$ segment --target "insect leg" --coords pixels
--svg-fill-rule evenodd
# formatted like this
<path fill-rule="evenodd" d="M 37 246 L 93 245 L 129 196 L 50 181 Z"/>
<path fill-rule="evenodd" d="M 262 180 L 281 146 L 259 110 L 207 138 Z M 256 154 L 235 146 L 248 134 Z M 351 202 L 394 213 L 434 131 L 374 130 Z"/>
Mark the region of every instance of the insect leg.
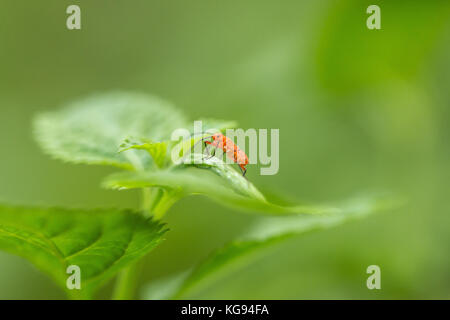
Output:
<path fill-rule="evenodd" d="M 247 169 L 246 168 L 242 168 L 240 165 L 239 167 L 242 173 L 244 178 L 247 179 L 245 176 L 247 171 Z"/>
<path fill-rule="evenodd" d="M 211 143 L 208 141 L 204 141 L 209 138 L 211 137 L 205 137 L 195 143 L 191 148 L 190 150 L 192 151 L 193 149 L 195 152 L 195 148 L 198 144 L 203 143 L 204 143 L 205 146 L 207 146 L 207 143 Z"/>
<path fill-rule="evenodd" d="M 210 156 L 204 159 L 207 160 L 208 160 L 215 156 L 216 150 L 215 148 L 214 148 Z"/>
<path fill-rule="evenodd" d="M 202 153 L 204 154 L 209 154 L 209 146 L 207 142 L 206 141 L 204 142 L 205 152 Z"/>

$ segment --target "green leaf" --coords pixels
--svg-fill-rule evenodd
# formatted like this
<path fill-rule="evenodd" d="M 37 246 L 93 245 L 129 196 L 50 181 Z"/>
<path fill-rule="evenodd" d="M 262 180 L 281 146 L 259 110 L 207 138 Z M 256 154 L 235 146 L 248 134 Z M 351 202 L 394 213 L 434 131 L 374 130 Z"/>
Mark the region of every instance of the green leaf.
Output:
<path fill-rule="evenodd" d="M 248 229 L 245 236 L 212 253 L 207 259 L 196 267 L 183 273 L 156 282 L 147 287 L 144 293 L 145 299 L 178 299 L 192 296 L 210 286 L 223 276 L 247 265 L 254 259 L 264 253 L 265 249 L 290 238 L 310 231 L 330 228 L 344 223 L 348 221 L 363 218 L 378 211 L 392 208 L 398 204 L 390 199 L 374 197 L 365 197 L 356 199 L 346 204 L 342 204 L 338 213 L 322 215 L 302 215 L 278 217 L 264 217 Z"/>
<path fill-rule="evenodd" d="M 256 188 L 247 180 L 243 178 L 236 172 L 237 178 L 231 175 L 229 166 L 225 165 L 222 170 L 225 170 L 220 176 L 212 173 L 210 168 L 203 170 L 189 166 L 187 167 L 182 166 L 172 168 L 167 170 L 139 172 L 126 172 L 114 174 L 106 178 L 103 183 L 104 187 L 112 189 L 125 189 L 157 187 L 170 191 L 173 198 L 179 199 L 186 196 L 193 195 L 204 195 L 209 197 L 221 204 L 228 206 L 253 212 L 276 215 L 333 213 L 339 210 L 335 208 L 324 206 L 283 206 L 268 202 Z M 235 182 L 234 178 L 244 180 Z M 220 170 L 221 166 L 214 170 Z"/>
<path fill-rule="evenodd" d="M 0 249 L 20 256 L 30 261 L 38 268 L 51 276 L 59 286 L 66 290 L 69 295 L 79 298 L 91 297 L 98 287 L 117 273 L 121 269 L 137 261 L 159 244 L 165 231 L 164 226 L 137 213 L 118 210 L 83 210 L 51 209 L 16 207 L 0 205 Z M 80 267 L 81 273 L 81 290 L 69 290 L 65 287 L 68 276 L 66 270 L 69 265 L 76 265 Z"/>
<path fill-rule="evenodd" d="M 150 166 L 151 158 L 147 154 L 133 151 L 118 153 L 119 146 L 125 138 L 131 136 L 143 138 L 157 142 L 169 140 L 171 134 L 175 129 L 186 127 L 186 120 L 182 114 L 168 103 L 155 97 L 141 94 L 117 92 L 99 95 L 84 99 L 71 104 L 62 110 L 42 114 L 36 118 L 35 125 L 36 136 L 39 143 L 45 151 L 54 157 L 68 162 L 89 164 L 112 165 L 127 169 L 140 169 Z"/>

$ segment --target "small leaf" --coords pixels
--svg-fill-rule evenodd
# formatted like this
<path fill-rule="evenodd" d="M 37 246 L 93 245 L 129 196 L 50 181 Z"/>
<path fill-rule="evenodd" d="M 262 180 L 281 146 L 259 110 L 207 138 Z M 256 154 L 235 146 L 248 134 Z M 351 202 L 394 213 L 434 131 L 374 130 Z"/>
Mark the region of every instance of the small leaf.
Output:
<path fill-rule="evenodd" d="M 50 275 L 58 285 L 67 291 L 69 295 L 77 297 L 89 297 L 103 284 L 120 270 L 141 258 L 159 244 L 165 231 L 162 224 L 145 218 L 139 214 L 131 212 L 118 210 L 78 210 L 13 207 L 0 205 L 0 249 L 20 256 L 32 262 L 36 267 Z M 76 265 L 80 267 L 81 273 L 81 290 L 66 290 L 66 281 L 69 276 L 65 271 L 69 265 Z"/>
<path fill-rule="evenodd" d="M 341 207 L 340 213 L 309 216 L 301 215 L 285 217 L 269 217 L 263 218 L 249 229 L 245 236 L 238 240 L 230 243 L 221 249 L 214 252 L 202 263 L 193 269 L 150 285 L 144 293 L 146 299 L 178 299 L 194 295 L 212 284 L 225 275 L 247 265 L 255 258 L 264 253 L 264 249 L 291 237 L 315 230 L 325 229 L 336 226 L 351 220 L 362 218 L 381 210 L 385 210 L 393 207 L 398 204 L 386 198 L 357 198 Z"/>
<path fill-rule="evenodd" d="M 176 129 L 186 127 L 187 123 L 183 115 L 168 103 L 155 97 L 142 94 L 116 92 L 95 96 L 70 104 L 67 108 L 54 112 L 45 113 L 38 116 L 35 122 L 35 129 L 38 142 L 48 153 L 56 158 L 69 162 L 75 163 L 111 165 L 127 169 L 141 169 L 149 166 L 152 158 L 144 153 L 130 151 L 125 153 L 118 153 L 119 146 L 126 137 L 132 136 L 145 138 L 156 142 L 170 140 L 171 133 Z"/>
<path fill-rule="evenodd" d="M 125 152 L 132 149 L 142 150 L 146 150 L 152 158 L 154 162 L 158 168 L 162 168 L 170 163 L 170 159 L 167 154 L 168 146 L 168 142 L 152 142 L 151 140 L 143 138 L 142 139 L 132 138 L 126 138 L 120 146 L 119 152 Z"/>

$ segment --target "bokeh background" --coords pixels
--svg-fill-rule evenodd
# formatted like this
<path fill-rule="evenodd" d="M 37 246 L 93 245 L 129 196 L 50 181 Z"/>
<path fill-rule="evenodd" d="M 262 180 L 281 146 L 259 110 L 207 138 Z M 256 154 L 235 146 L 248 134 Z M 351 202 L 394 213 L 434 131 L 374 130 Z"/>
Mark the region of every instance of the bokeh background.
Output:
<path fill-rule="evenodd" d="M 173 102 L 192 118 L 213 117 L 238 120 L 242 128 L 280 128 L 280 172 L 274 176 L 258 176 L 258 170 L 249 169 L 249 177 L 255 184 L 295 199 L 319 202 L 345 198 L 357 193 L 375 190 L 387 190 L 406 196 L 410 201 L 403 208 L 330 230 L 304 235 L 273 248 L 263 257 L 191 298 L 286 299 L 375 299 L 450 298 L 450 169 L 450 1 L 397 1 L 329 0 L 305 1 L 227 0 L 151 0 L 50 0 L 44 1 L 0 0 L 0 201 L 21 204 L 63 205 L 73 207 L 94 207 L 105 206 L 138 207 L 139 193 L 104 191 L 99 186 L 100 179 L 115 169 L 70 165 L 51 160 L 41 152 L 33 140 L 31 126 L 32 117 L 42 110 L 53 110 L 68 102 L 92 93 L 120 89 L 153 93 Z M 178 202 L 165 218 L 171 229 L 165 242 L 148 256 L 142 284 L 182 271 L 205 258 L 211 251 L 241 234 L 255 217 L 219 206 L 205 198 L 195 197 Z M 0 252 L 0 299 L 39 299 L 64 298 L 63 294 L 50 280 L 21 258 Z M 80 5 L 82 13 L 82 31 L 66 30 L 66 7 L 72 4 Z M 381 266 L 381 290 L 367 290 L 365 269 L 372 264 Z M 368 30 L 366 9 L 371 3 L 381 6 L 381 30 Z M 109 297 L 110 284 L 100 292 L 99 297 Z"/>

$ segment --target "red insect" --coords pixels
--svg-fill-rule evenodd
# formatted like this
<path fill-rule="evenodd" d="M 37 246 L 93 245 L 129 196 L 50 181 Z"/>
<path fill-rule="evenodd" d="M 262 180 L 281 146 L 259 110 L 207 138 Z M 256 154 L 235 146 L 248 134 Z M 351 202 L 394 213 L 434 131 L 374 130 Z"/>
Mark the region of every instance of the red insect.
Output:
<path fill-rule="evenodd" d="M 225 153 L 228 158 L 234 161 L 234 163 L 238 164 L 241 171 L 244 177 L 247 171 L 246 166 L 249 162 L 248 158 L 244 151 L 241 150 L 231 139 L 220 133 L 217 133 L 211 136 L 203 138 L 201 141 L 204 141 L 206 148 L 210 145 L 215 148 L 211 157 L 215 156 L 215 149 L 221 149 Z M 212 141 L 206 141 L 204 140 L 212 138 Z"/>

